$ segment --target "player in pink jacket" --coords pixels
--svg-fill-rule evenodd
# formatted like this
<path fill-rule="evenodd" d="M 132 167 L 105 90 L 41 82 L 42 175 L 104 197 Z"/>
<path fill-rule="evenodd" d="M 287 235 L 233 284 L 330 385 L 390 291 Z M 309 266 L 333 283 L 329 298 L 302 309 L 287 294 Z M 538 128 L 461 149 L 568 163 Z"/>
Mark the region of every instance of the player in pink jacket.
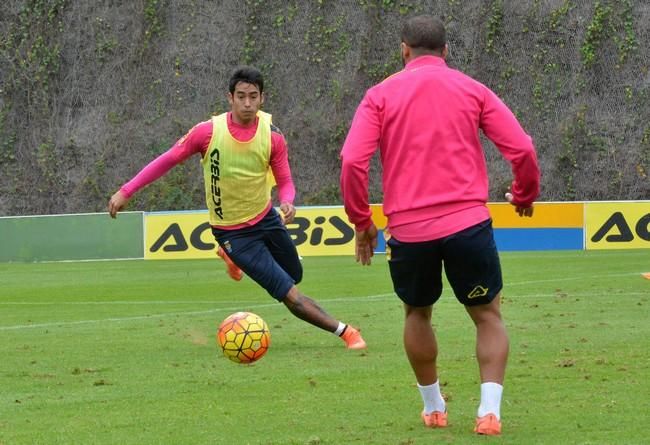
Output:
<path fill-rule="evenodd" d="M 431 427 L 447 427 L 446 405 L 440 391 L 436 360 L 438 349 L 431 323 L 432 307 L 442 294 L 442 265 L 457 299 L 464 305 L 476 328 L 476 349 L 481 381 L 481 399 L 474 430 L 480 434 L 501 434 L 500 407 L 509 343 L 500 310 L 501 270 L 488 208 L 488 176 L 484 153 L 479 137 L 479 129 L 488 137 L 511 164 L 514 177 L 510 192 L 506 196 L 520 216 L 532 216 L 534 201 L 539 195 L 540 174 L 533 143 L 510 110 L 490 89 L 466 75 L 447 66 L 445 60 L 448 53 L 445 28 L 441 21 L 429 16 L 418 16 L 407 20 L 402 31 L 401 54 L 406 67 L 367 91 L 356 112 L 342 151 L 341 187 L 346 211 L 356 230 L 356 259 L 364 265 L 370 264 L 377 241 L 377 230 L 372 221 L 368 198 L 368 174 L 370 161 L 376 151 L 380 151 L 383 175 L 383 210 L 388 220 L 386 250 L 394 290 L 405 305 L 404 346 L 424 402 L 421 416 L 425 425 Z"/>

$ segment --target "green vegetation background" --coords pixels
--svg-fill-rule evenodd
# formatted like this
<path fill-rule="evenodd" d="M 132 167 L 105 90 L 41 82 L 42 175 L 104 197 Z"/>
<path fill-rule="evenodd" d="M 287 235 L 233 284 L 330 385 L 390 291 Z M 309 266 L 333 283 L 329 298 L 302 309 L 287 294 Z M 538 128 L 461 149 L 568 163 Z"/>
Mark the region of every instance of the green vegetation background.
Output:
<path fill-rule="evenodd" d="M 647 199 L 650 194 L 650 91 L 649 54 L 650 8 L 644 0 L 581 0 L 441 0 L 435 1 L 357 0 L 343 1 L 251 0 L 235 1 L 159 0 L 84 2 L 65 0 L 5 0 L 0 9 L 0 216 L 101 211 L 116 188 L 200 121 L 227 110 L 226 83 L 232 69 L 239 64 L 254 64 L 266 74 L 266 107 L 288 139 L 299 204 L 339 204 L 337 157 L 356 106 L 367 88 L 401 68 L 398 49 L 400 24 L 410 15 L 428 13 L 440 16 L 447 23 L 451 53 L 449 64 L 481 80 L 504 98 L 536 141 L 544 176 L 541 200 Z M 137 196 L 131 210 L 201 209 L 203 201 L 198 162 L 192 159 Z M 510 178 L 509 168 L 491 146 L 486 144 L 492 180 L 489 199 L 500 200 Z M 373 163 L 372 201 L 382 199 L 377 162 Z"/>

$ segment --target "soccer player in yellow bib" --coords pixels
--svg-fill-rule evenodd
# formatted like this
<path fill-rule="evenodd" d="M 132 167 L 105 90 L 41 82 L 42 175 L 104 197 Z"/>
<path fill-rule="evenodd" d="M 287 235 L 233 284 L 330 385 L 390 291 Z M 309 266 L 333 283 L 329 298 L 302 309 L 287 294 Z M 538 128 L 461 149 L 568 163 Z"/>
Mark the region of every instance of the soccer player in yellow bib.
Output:
<path fill-rule="evenodd" d="M 285 305 L 293 315 L 313 325 L 339 336 L 349 349 L 362 349 L 367 346 L 358 330 L 333 318 L 312 299 L 301 293 L 296 284 L 302 280 L 302 266 L 297 251 L 285 226 L 293 220 L 296 211 L 294 206 L 295 190 L 288 161 L 286 141 L 278 128 L 273 125 L 269 114 L 260 111 L 264 99 L 262 74 L 253 67 L 241 67 L 234 71 L 229 81 L 228 99 L 232 110 L 196 125 L 167 151 L 152 161 L 110 198 L 107 210 L 114 219 L 136 192 L 164 175 L 173 167 L 195 154 L 200 154 L 205 187 L 206 204 L 209 211 L 209 219 L 216 241 L 232 262 L 277 300 Z M 273 183 L 269 178 L 270 171 L 277 183 L 281 215 L 272 206 L 271 191 Z"/>

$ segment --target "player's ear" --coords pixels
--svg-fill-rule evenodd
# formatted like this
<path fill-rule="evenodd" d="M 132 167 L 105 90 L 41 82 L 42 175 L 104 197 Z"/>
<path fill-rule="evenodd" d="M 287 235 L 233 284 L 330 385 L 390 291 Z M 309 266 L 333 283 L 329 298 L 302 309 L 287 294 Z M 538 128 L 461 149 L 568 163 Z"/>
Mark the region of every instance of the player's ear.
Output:
<path fill-rule="evenodd" d="M 234 102 L 234 97 L 232 93 L 228 92 L 227 94 L 227 98 L 230 105 L 232 106 Z"/>
<path fill-rule="evenodd" d="M 449 51 L 449 47 L 448 43 L 446 43 L 442 51 L 442 58 L 445 59 L 448 57 Z"/>
<path fill-rule="evenodd" d="M 261 93 L 260 94 L 260 107 L 264 102 L 265 97 L 263 92 Z"/>
<path fill-rule="evenodd" d="M 404 42 L 401 42 L 400 47 L 402 61 L 405 66 L 410 60 L 411 58 L 411 51 L 412 51 L 410 46 Z"/>

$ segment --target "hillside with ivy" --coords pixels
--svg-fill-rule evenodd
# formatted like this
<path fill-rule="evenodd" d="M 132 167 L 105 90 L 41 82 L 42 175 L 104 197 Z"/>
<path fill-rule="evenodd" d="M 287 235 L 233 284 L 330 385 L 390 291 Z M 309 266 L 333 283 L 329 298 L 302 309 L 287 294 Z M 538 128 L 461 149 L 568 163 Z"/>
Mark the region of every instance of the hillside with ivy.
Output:
<path fill-rule="evenodd" d="M 109 197 L 120 185 L 199 122 L 228 110 L 227 81 L 233 69 L 243 64 L 256 66 L 265 74 L 266 109 L 287 138 L 299 205 L 340 204 L 338 155 L 355 109 L 368 88 L 401 68 L 398 33 L 405 18 L 422 12 L 439 16 L 447 26 L 450 51 L 448 63 L 487 84 L 511 107 L 535 142 L 543 174 L 542 201 L 650 199 L 650 3 L 637 0 L 528 0 L 475 0 L 405 1 L 383 0 L 246 0 L 238 1 L 158 0 L 79 2 L 68 0 L 4 0 L 0 9 L 0 216 L 104 211 Z M 204 204 L 202 179 L 198 156 L 171 170 L 166 176 L 137 194 L 128 208 L 132 210 L 201 209 Z M 510 168 L 490 142 L 483 140 L 491 177 L 490 200 L 500 201 L 511 179 Z M 375 158 L 371 167 L 371 201 L 381 202 L 380 164 Z"/>

